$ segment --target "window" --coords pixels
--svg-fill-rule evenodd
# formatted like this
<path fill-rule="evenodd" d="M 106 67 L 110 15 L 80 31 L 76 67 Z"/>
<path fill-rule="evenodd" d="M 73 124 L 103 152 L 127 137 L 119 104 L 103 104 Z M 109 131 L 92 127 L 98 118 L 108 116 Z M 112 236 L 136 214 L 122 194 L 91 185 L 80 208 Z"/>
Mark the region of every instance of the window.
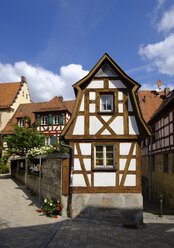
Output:
<path fill-rule="evenodd" d="M 114 145 L 95 145 L 94 150 L 94 154 L 95 168 L 111 168 L 115 167 L 115 162 Z"/>
<path fill-rule="evenodd" d="M 24 127 L 24 119 L 19 119 L 18 122 L 18 126 L 20 127 Z"/>
<path fill-rule="evenodd" d="M 54 116 L 53 117 L 53 124 L 60 124 L 60 115 L 56 115 Z"/>
<path fill-rule="evenodd" d="M 42 116 L 41 119 L 41 125 L 47 125 L 48 123 L 48 116 Z"/>
<path fill-rule="evenodd" d="M 51 145 L 51 138 L 50 137 L 46 137 L 45 140 L 45 145 Z"/>
<path fill-rule="evenodd" d="M 100 94 L 100 111 L 103 112 L 113 112 L 113 94 Z"/>

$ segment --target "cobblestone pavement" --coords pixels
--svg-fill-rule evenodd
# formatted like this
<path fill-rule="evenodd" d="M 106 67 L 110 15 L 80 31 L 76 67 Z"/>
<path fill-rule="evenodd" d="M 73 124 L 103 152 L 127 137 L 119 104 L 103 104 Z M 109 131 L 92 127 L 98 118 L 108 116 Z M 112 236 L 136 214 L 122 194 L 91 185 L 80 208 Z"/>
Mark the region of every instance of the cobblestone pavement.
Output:
<path fill-rule="evenodd" d="M 55 219 L 49 218 L 42 216 L 36 211 L 38 208 L 37 202 L 38 198 L 30 195 L 28 190 L 20 184 L 6 176 L 0 176 L 0 248 L 14 248 L 18 247 L 43 248 L 51 248 L 55 247 L 60 248 L 130 248 L 138 247 L 169 248 L 174 248 L 174 214 L 166 215 L 162 218 L 160 218 L 154 214 L 154 210 L 150 211 L 144 213 L 144 225 L 140 228 L 127 228 L 117 223 L 94 221 L 86 219 L 65 219 L 59 218 L 60 223 Z"/>
<path fill-rule="evenodd" d="M 43 241 L 49 234 L 55 226 L 59 220 L 52 218 L 48 218 L 42 215 L 36 211 L 39 207 L 38 202 L 38 197 L 32 196 L 30 191 L 24 186 L 20 183 L 16 181 L 11 179 L 9 175 L 0 175 L 0 248 L 4 248 L 11 247 L 9 248 L 30 247 L 39 247 Z M 61 220 L 61 217 L 58 219 Z"/>

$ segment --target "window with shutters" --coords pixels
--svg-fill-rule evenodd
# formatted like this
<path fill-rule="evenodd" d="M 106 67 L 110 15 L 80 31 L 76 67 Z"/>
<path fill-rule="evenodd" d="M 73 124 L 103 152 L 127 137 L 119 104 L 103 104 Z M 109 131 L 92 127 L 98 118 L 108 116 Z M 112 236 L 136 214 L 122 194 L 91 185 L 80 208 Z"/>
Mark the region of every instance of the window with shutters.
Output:
<path fill-rule="evenodd" d="M 106 144 L 99 144 L 94 146 L 94 167 L 97 168 L 114 168 L 115 166 L 115 147 L 114 145 Z"/>
<path fill-rule="evenodd" d="M 41 125 L 48 125 L 48 116 L 42 116 L 41 119 Z"/>

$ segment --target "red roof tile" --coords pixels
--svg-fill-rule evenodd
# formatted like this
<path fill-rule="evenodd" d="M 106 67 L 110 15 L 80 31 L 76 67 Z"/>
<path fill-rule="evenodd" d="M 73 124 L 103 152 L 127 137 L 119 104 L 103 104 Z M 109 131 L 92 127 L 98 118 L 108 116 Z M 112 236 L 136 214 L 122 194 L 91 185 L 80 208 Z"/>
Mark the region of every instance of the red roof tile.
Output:
<path fill-rule="evenodd" d="M 14 101 L 17 94 L 22 84 L 21 82 L 18 82 L 14 83 L 0 83 L 0 109 L 9 108 L 10 106 L 13 102 Z"/>
<path fill-rule="evenodd" d="M 159 92 L 154 91 L 150 91 L 146 90 L 148 91 L 138 91 L 138 96 L 140 104 L 140 106 L 144 120 L 147 122 L 149 121 L 155 112 L 159 107 L 163 101 L 164 99 L 164 93 L 163 91 L 158 93 Z"/>

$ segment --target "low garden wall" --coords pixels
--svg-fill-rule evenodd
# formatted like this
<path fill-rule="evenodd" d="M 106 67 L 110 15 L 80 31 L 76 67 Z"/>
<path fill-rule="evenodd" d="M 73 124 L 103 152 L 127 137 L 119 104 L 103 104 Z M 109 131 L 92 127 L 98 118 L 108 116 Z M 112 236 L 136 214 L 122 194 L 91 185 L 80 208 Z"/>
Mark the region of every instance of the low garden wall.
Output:
<path fill-rule="evenodd" d="M 40 156 L 38 155 L 33 161 L 33 163 L 28 163 L 26 159 L 24 158 L 15 159 L 11 161 L 11 170 L 12 176 L 20 181 L 37 194 L 41 193 L 42 198 L 50 198 L 61 201 L 62 189 L 62 169 L 63 161 L 68 159 L 69 158 L 69 154 L 65 153 L 59 153 L 57 154 L 46 154 L 41 156 L 41 175 L 40 172 Z"/>

